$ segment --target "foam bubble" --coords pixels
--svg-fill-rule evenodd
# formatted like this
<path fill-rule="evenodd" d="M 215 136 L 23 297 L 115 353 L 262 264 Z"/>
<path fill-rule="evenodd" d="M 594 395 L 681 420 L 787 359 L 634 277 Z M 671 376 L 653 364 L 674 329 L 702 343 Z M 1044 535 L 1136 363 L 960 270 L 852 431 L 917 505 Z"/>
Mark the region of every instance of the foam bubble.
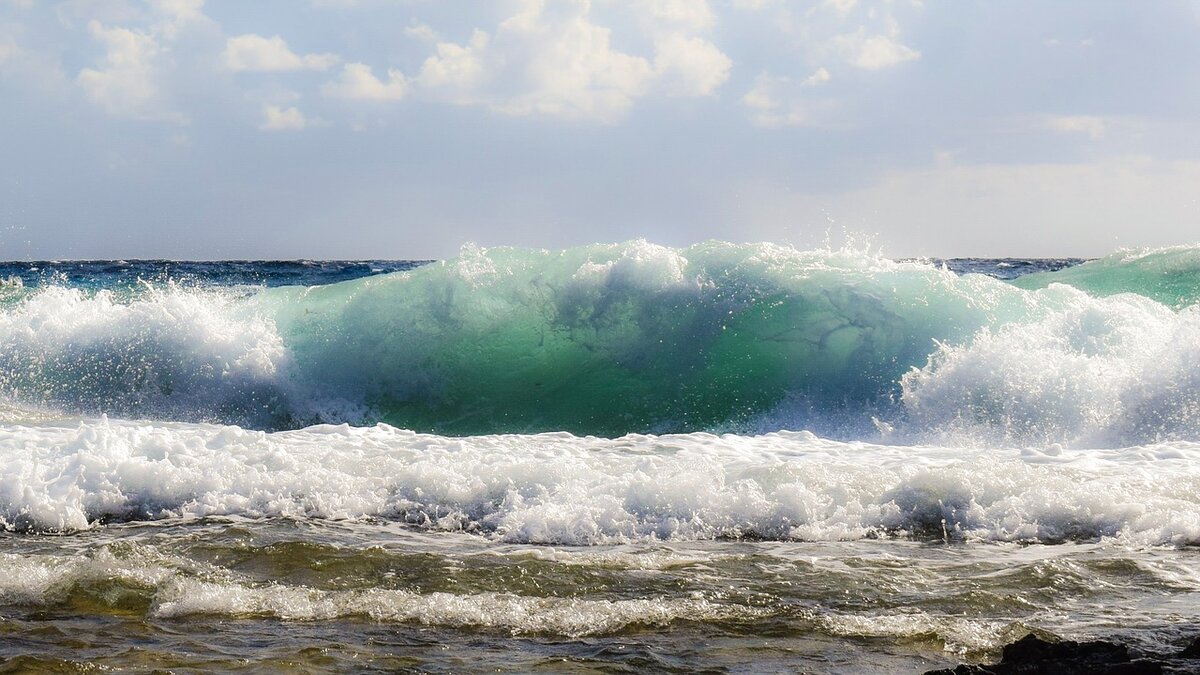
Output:
<path fill-rule="evenodd" d="M 510 543 L 583 544 L 749 537 L 770 539 L 845 540 L 881 536 L 909 536 L 990 541 L 1105 540 L 1128 545 L 1195 544 L 1200 535 L 1200 444 L 1172 443 L 1117 450 L 1060 450 L 1050 453 L 1009 450 L 887 446 L 822 440 L 809 434 L 632 436 L 611 440 L 556 434 L 448 438 L 381 427 L 325 426 L 290 432 L 266 433 L 221 426 L 101 421 L 35 426 L 0 426 L 0 519 L 9 528 L 55 531 L 84 529 L 105 521 L 224 515 L 396 520 L 429 530 L 467 532 Z"/>

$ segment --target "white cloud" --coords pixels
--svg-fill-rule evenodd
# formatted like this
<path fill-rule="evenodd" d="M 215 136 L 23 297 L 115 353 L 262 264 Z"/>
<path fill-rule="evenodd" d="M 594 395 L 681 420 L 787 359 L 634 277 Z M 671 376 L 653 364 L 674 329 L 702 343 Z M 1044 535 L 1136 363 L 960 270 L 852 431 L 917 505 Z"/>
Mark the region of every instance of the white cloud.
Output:
<path fill-rule="evenodd" d="M 150 0 L 151 7 L 163 19 L 155 28 L 168 38 L 174 38 L 178 31 L 190 23 L 207 21 L 208 19 L 202 12 L 204 0 Z"/>
<path fill-rule="evenodd" d="M 356 100 L 398 100 L 404 97 L 408 89 L 408 83 L 403 73 L 395 69 L 388 69 L 388 80 L 385 82 L 376 77 L 368 65 L 360 63 L 349 63 L 344 65 L 340 75 L 336 80 L 326 83 L 322 88 L 322 94 L 328 97 Z"/>
<path fill-rule="evenodd" d="M 329 53 L 298 55 L 291 50 L 281 36 L 266 37 L 255 34 L 245 34 L 227 39 L 223 55 L 226 66 L 234 71 L 265 71 L 327 70 L 338 62 L 338 56 Z"/>
<path fill-rule="evenodd" d="M 101 63 L 94 67 L 83 67 L 74 80 L 90 100 L 112 114 L 144 119 L 163 120 L 186 124 L 188 117 L 168 109 L 173 60 L 168 57 L 181 31 L 193 24 L 211 22 L 203 13 L 203 0 L 147 0 L 150 12 L 136 12 L 120 3 L 94 6 L 88 4 L 60 5 L 55 9 L 75 13 L 103 9 L 130 20 L 142 23 L 144 27 L 111 26 L 93 18 L 87 24 L 90 36 L 105 47 L 105 54 Z M 60 15 L 64 25 L 72 25 Z"/>
<path fill-rule="evenodd" d="M 182 20 L 198 20 L 204 18 L 202 10 L 206 0 L 149 0 L 150 4 L 157 12 Z"/>
<path fill-rule="evenodd" d="M 824 0 L 822 4 L 827 7 L 844 16 L 850 13 L 857 5 L 857 0 Z"/>
<path fill-rule="evenodd" d="M 509 115 L 547 115 L 614 123 L 626 115 L 636 100 L 655 91 L 676 96 L 708 96 L 727 80 L 733 62 L 713 44 L 687 32 L 713 23 L 706 3 L 663 0 L 634 6 L 654 46 L 654 60 L 613 48 L 611 28 L 593 22 L 589 0 L 524 0 L 519 11 L 499 24 L 493 35 L 477 29 L 466 44 L 438 43 L 437 54 L 426 60 L 415 80 L 429 97 L 466 104 L 478 104 Z"/>
<path fill-rule="evenodd" d="M 701 31 L 711 29 L 715 23 L 716 18 L 706 0 L 643 0 L 635 6 L 647 14 L 648 18 L 656 22 L 667 24 L 677 29 L 692 31 Z"/>
<path fill-rule="evenodd" d="M 711 96 L 728 79 L 732 64 L 732 60 L 710 42 L 696 37 L 689 37 L 679 34 L 671 34 L 656 42 L 655 72 L 664 81 L 667 92 L 678 96 Z"/>
<path fill-rule="evenodd" d="M 787 39 L 789 46 L 802 55 L 803 60 L 813 65 L 836 59 L 865 70 L 879 70 L 921 58 L 921 52 L 902 40 L 898 17 L 908 18 L 923 11 L 920 4 L 912 0 L 906 3 L 889 0 L 814 0 L 806 3 L 779 3 L 778 10 L 757 20 L 768 21 Z M 749 0 L 734 0 L 735 4 L 747 9 L 762 9 L 772 3 L 760 3 Z"/>
<path fill-rule="evenodd" d="M 309 123 L 303 114 L 295 107 L 284 108 L 274 105 L 264 105 L 263 110 L 263 121 L 258 128 L 265 131 L 297 131 L 305 129 Z"/>
<path fill-rule="evenodd" d="M 500 47 L 512 50 L 504 58 L 523 55 L 522 74 L 527 84 L 526 90 L 497 107 L 513 114 L 535 113 L 613 121 L 625 114 L 635 99 L 644 93 L 652 76 L 652 68 L 646 59 L 612 49 L 610 42 L 611 30 L 589 21 L 590 4 L 586 1 L 572 0 L 545 13 L 543 2 L 527 2 L 524 11 L 500 24 L 496 40 Z"/>
<path fill-rule="evenodd" d="M 754 85 L 742 98 L 742 104 L 760 110 L 775 110 L 780 105 L 775 91 L 778 85 L 787 82 L 787 78 L 774 78 L 764 72 L 759 74 Z"/>
<path fill-rule="evenodd" d="M 783 0 L 733 0 L 733 8 L 754 11 L 765 9 L 765 8 L 781 4 Z"/>
<path fill-rule="evenodd" d="M 445 42 L 436 44 L 436 55 L 426 59 L 419 72 L 418 81 L 424 87 L 431 89 L 442 89 L 453 93 L 452 98 L 460 102 L 469 102 L 468 92 L 481 83 L 484 75 L 484 66 L 482 55 L 487 48 L 489 41 L 488 33 L 476 29 L 466 45 Z"/>
<path fill-rule="evenodd" d="M 653 88 L 673 96 L 710 96 L 727 81 L 733 61 L 714 44 L 695 34 L 715 27 L 716 17 L 706 0 L 646 0 L 629 5 L 644 33 L 652 37 L 654 48 L 653 70 L 655 78 Z"/>
<path fill-rule="evenodd" d="M 819 86 L 831 80 L 831 74 L 823 66 L 797 85 L 788 77 L 774 77 L 764 72 L 757 77 L 754 86 L 741 98 L 741 103 L 752 110 L 751 120 L 755 125 L 767 128 L 819 124 L 820 116 L 830 108 L 831 102 L 827 99 L 810 99 L 803 94 L 803 90 Z"/>
<path fill-rule="evenodd" d="M 867 35 L 864 29 L 860 27 L 856 32 L 838 36 L 832 42 L 849 63 L 857 67 L 869 70 L 878 70 L 921 58 L 920 52 L 897 41 L 894 36 L 881 34 Z"/>
<path fill-rule="evenodd" d="M 477 29 L 467 46 L 439 43 L 438 54 L 425 62 L 417 79 L 427 89 L 446 89 L 452 101 L 482 104 L 501 112 L 516 115 L 538 114 L 612 121 L 623 117 L 635 99 L 646 91 L 654 72 L 648 60 L 611 49 L 609 29 L 588 21 L 588 2 L 574 1 L 555 7 L 558 11 L 545 13 L 541 2 L 531 1 L 516 15 L 501 23 L 494 38 Z"/>
<path fill-rule="evenodd" d="M 104 45 L 106 52 L 103 69 L 83 68 L 76 79 L 91 100 L 105 108 L 109 113 L 137 115 L 156 97 L 154 78 L 154 58 L 161 49 L 154 35 L 121 27 L 105 27 L 97 21 L 91 21 L 88 26 L 91 36 Z"/>
<path fill-rule="evenodd" d="M 1093 139 L 1099 139 L 1104 133 L 1108 124 L 1103 118 L 1094 116 L 1047 116 L 1040 121 L 1042 128 L 1053 131 L 1067 133 L 1085 134 Z"/>
<path fill-rule="evenodd" d="M 831 79 L 831 75 L 827 69 L 821 66 L 802 82 L 802 85 L 807 86 L 815 86 L 826 83 Z"/>
<path fill-rule="evenodd" d="M 437 33 L 427 24 L 415 21 L 404 28 L 404 32 L 406 36 L 422 41 L 429 42 L 435 42 L 439 39 Z"/>

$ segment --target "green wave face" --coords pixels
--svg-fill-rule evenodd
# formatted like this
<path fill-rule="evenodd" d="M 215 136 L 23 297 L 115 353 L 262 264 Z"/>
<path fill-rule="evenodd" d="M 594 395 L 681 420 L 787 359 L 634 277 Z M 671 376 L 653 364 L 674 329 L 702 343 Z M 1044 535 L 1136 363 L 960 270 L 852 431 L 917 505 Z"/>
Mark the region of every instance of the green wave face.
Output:
<path fill-rule="evenodd" d="M 782 246 L 708 243 L 680 250 L 635 242 L 555 251 L 467 248 L 459 258 L 406 272 L 319 287 L 272 289 L 249 300 L 257 311 L 273 318 L 292 357 L 292 383 L 365 403 L 365 417 L 416 430 L 455 434 L 558 430 L 601 435 L 731 428 L 771 409 L 786 398 L 799 399 L 823 411 L 882 400 L 896 393 L 901 374 L 925 362 L 936 341 L 962 340 L 992 321 L 1022 318 L 1031 311 L 1030 294 L 982 276 L 961 277 L 928 265 L 895 262 L 855 252 L 801 251 Z"/>
<path fill-rule="evenodd" d="M 1122 251 L 1072 267 L 1056 271 L 1026 275 L 1012 282 L 1018 287 L 1031 290 L 1044 288 L 1054 283 L 1066 284 L 1096 296 L 1107 296 L 1123 293 L 1132 293 L 1144 296 L 1176 309 L 1196 304 L 1200 299 L 1200 246 L 1182 246 L 1162 249 Z"/>

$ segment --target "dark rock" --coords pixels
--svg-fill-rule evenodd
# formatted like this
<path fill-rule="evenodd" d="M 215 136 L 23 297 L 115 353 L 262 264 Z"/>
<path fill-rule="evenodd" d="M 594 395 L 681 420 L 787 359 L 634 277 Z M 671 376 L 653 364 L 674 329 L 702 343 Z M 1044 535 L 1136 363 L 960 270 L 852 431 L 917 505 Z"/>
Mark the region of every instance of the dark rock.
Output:
<path fill-rule="evenodd" d="M 1177 658 L 1186 659 L 1200 659 L 1200 637 L 1197 637 L 1185 648 L 1177 655 Z"/>
<path fill-rule="evenodd" d="M 1070 641 L 1050 642 L 1032 635 L 1028 635 L 1004 647 L 1001 660 L 997 664 L 983 665 L 961 665 L 951 669 L 929 671 L 928 675 L 1032 675 L 1041 673 L 1064 675 L 1154 675 L 1165 672 L 1189 672 L 1186 664 L 1179 662 L 1184 658 L 1200 658 L 1200 639 L 1178 655 L 1164 656 L 1147 655 L 1135 658 L 1124 644 L 1102 641 L 1078 642 Z M 1184 656 L 1195 648 L 1196 656 Z"/>
<path fill-rule="evenodd" d="M 1003 648 L 1001 663 L 1008 664 L 1086 660 L 1107 663 L 1123 663 L 1131 661 L 1127 646 L 1103 641 L 1077 642 L 1068 641 L 1062 642 L 1049 642 L 1032 635 L 1028 635 Z"/>

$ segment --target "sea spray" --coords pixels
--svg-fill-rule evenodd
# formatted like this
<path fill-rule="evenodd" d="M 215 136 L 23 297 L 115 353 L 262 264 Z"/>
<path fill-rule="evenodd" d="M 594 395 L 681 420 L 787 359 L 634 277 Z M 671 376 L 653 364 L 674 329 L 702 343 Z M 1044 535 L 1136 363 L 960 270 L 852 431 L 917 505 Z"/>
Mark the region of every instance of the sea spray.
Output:
<path fill-rule="evenodd" d="M 171 284 L 145 287 L 135 296 L 104 290 L 94 293 L 61 286 L 42 287 L 19 303 L 0 311 L 0 389 L 13 401 L 74 411 L 141 417 L 216 420 L 247 424 L 268 424 L 280 415 L 281 372 L 288 366 L 288 351 L 270 319 L 247 312 L 239 303 L 240 294 L 225 290 L 187 288 Z"/>
<path fill-rule="evenodd" d="M 904 375 L 902 400 L 909 428 L 923 432 L 927 438 L 969 438 L 978 443 L 1065 443 L 1079 447 L 1111 447 L 1174 439 L 1200 439 L 1200 313 L 1194 305 L 1177 312 L 1147 298 L 1130 294 L 1101 300 L 1062 286 L 1048 291 L 1063 296 L 1062 308 L 1034 321 L 1009 324 L 981 332 L 965 345 L 940 345 L 926 366 Z"/>

